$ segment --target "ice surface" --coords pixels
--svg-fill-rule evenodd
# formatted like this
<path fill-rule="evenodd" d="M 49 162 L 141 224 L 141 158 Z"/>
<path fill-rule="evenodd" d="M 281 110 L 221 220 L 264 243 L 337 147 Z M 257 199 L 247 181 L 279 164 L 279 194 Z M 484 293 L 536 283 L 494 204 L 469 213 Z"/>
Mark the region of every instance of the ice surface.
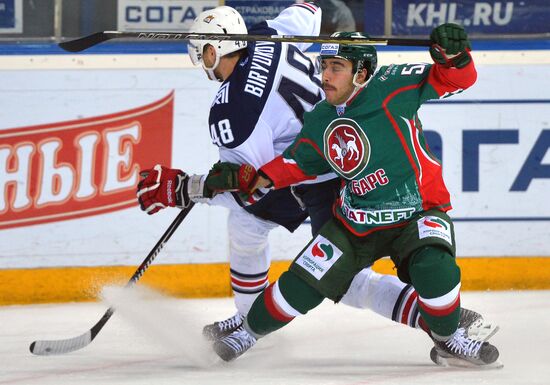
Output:
<path fill-rule="evenodd" d="M 500 324 L 501 329 L 491 340 L 499 347 L 504 368 L 497 370 L 443 368 L 433 365 L 429 359 L 430 341 L 424 333 L 388 321 L 369 311 L 354 309 L 326 301 L 307 315 L 294 320 L 289 326 L 261 340 L 255 347 L 233 363 L 223 363 L 214 357 L 200 335 L 202 324 L 232 315 L 234 311 L 231 299 L 186 300 L 166 298 L 142 289 L 130 293 L 112 287 L 104 292 L 106 302 L 0 307 L 0 384 L 80 385 L 85 384 L 155 384 L 247 384 L 323 385 L 398 384 L 446 385 L 485 384 L 513 385 L 522 384 L 550 384 L 550 369 L 546 351 L 550 345 L 550 291 L 464 292 L 461 296 L 463 305 L 481 312 L 485 317 Z M 30 343 L 37 339 L 52 339 L 73 337 L 86 331 L 102 316 L 109 304 L 116 304 L 117 311 L 94 341 L 82 350 L 62 356 L 33 356 L 28 349 Z"/>

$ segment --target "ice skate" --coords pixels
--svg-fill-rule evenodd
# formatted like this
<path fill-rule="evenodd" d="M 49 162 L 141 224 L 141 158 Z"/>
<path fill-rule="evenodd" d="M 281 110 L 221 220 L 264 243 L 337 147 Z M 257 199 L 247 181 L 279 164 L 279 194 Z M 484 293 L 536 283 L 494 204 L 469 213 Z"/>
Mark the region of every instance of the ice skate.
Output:
<path fill-rule="evenodd" d="M 242 323 L 245 317 L 241 314 L 237 312 L 236 314 L 226 320 L 214 322 L 215 323 L 204 326 L 203 331 L 203 336 L 208 340 L 212 341 L 217 340 L 230 334 L 242 325 Z"/>
<path fill-rule="evenodd" d="M 499 326 L 490 322 L 485 321 L 481 314 L 465 308 L 461 308 L 459 323 L 458 327 L 464 329 L 467 338 L 477 341 L 485 342 L 489 339 L 499 330 Z M 430 352 L 430 358 L 435 364 L 446 366 L 453 364 L 450 363 L 442 357 L 439 357 L 438 349 L 434 346 Z M 498 367 L 498 363 L 494 366 Z"/>
<path fill-rule="evenodd" d="M 447 341 L 440 341 L 434 340 L 435 346 L 430 353 L 430 358 L 437 364 L 443 366 L 477 367 L 498 368 L 504 366 L 498 361 L 499 353 L 496 347 L 485 341 L 469 338 L 465 329 L 460 327 Z"/>
<path fill-rule="evenodd" d="M 256 338 L 249 333 L 241 326 L 230 334 L 215 341 L 213 345 L 214 350 L 221 359 L 225 361 L 233 361 L 253 346 L 257 342 Z"/>

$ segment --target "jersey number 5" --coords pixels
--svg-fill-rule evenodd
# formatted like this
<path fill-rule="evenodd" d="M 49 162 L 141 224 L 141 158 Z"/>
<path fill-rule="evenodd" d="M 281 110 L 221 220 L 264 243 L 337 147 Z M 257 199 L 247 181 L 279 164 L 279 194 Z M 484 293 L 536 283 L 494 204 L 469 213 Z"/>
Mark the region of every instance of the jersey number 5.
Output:
<path fill-rule="evenodd" d="M 426 68 L 426 64 L 412 64 L 414 65 L 409 65 L 403 68 L 403 69 L 401 73 L 403 75 L 422 74 Z"/>

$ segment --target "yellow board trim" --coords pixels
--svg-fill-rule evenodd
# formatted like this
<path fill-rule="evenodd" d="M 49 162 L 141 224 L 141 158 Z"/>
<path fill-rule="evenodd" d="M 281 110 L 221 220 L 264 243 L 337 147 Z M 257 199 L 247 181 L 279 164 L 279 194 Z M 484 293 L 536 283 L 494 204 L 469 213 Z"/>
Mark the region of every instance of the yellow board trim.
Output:
<path fill-rule="evenodd" d="M 106 267 L 72 267 L 56 268 L 12 269 L 0 270 L 0 305 L 47 303 L 96 300 L 102 287 L 111 284 L 125 285 L 137 268 L 133 266 L 108 266 Z M 462 290 L 501 290 L 550 289 L 550 257 L 504 257 L 502 258 L 457 258 L 462 272 Z M 223 297 L 231 295 L 228 263 L 215 264 L 159 265 L 150 267 L 139 282 L 175 297 L 195 298 L 206 297 Z M 289 267 L 290 261 L 276 261 L 271 264 L 269 277 L 272 282 Z M 392 262 L 386 258 L 375 263 L 374 269 L 380 273 L 395 274 Z"/>

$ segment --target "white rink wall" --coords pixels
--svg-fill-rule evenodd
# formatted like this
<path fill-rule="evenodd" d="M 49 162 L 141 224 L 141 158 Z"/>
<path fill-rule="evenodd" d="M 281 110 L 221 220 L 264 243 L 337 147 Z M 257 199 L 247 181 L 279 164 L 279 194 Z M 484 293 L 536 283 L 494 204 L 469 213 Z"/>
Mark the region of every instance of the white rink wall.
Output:
<path fill-rule="evenodd" d="M 441 144 L 442 155 L 447 186 L 452 193 L 454 209 L 450 213 L 456 220 L 458 255 L 475 257 L 526 256 L 550 256 L 550 203 L 550 76 L 550 62 L 548 51 L 504 52 L 476 52 L 479 76 L 476 86 L 446 103 L 426 104 L 419 112 L 425 130 Z M 0 153 L 11 154 L 0 158 L 0 196 L 9 213 L 13 199 L 7 192 L 7 181 L 17 162 L 14 158 L 14 143 L 3 142 L 2 133 L 29 126 L 50 124 L 117 113 L 150 104 L 163 98 L 174 91 L 172 166 L 194 173 L 205 173 L 217 159 L 217 149 L 210 141 L 206 116 L 219 84 L 207 80 L 202 70 L 189 68 L 185 55 L 99 55 L 63 56 L 21 56 L 3 57 L 0 66 Z M 173 208 L 153 216 L 147 216 L 135 207 L 98 215 L 19 227 L 6 226 L 0 230 L 0 269 L 26 267 L 137 265 L 151 248 L 177 213 Z M 227 262 L 226 209 L 200 205 L 194 209 L 155 264 Z M 309 225 L 303 225 L 292 237 L 279 228 L 272 233 L 272 251 L 274 259 L 291 260 L 309 238 Z M 380 53 L 380 63 L 429 61 L 428 53 Z M 131 163 L 131 150 L 120 147 L 121 162 Z M 26 143 L 24 134 L 16 144 Z M 63 204 L 56 204 L 56 210 L 63 211 Z M 72 143 L 61 143 L 67 149 Z M 0 213 L 0 223 L 6 211 Z"/>

